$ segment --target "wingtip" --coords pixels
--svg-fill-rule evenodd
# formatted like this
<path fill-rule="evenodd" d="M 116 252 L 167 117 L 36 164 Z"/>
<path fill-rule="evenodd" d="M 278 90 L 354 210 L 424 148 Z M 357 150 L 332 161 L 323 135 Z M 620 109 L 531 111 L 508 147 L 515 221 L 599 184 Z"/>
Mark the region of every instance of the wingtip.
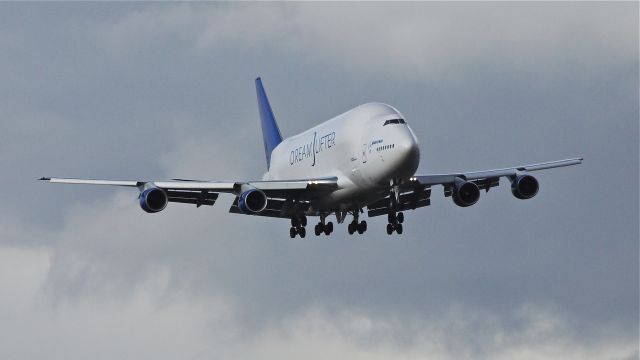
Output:
<path fill-rule="evenodd" d="M 42 177 L 37 180 L 44 181 L 49 181 L 52 179 L 49 177 Z"/>

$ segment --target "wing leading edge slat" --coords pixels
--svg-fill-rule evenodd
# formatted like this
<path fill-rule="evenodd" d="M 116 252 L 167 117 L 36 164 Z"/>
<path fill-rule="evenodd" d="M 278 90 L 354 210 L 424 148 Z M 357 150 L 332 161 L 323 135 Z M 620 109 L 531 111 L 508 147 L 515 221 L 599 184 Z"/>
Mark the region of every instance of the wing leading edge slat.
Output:
<path fill-rule="evenodd" d="M 135 187 L 139 186 L 144 183 L 139 181 L 121 180 L 113 180 L 91 179 L 62 178 L 43 177 L 37 180 L 48 181 L 52 183 L 75 184 L 101 185 L 120 186 L 131 187 Z"/>

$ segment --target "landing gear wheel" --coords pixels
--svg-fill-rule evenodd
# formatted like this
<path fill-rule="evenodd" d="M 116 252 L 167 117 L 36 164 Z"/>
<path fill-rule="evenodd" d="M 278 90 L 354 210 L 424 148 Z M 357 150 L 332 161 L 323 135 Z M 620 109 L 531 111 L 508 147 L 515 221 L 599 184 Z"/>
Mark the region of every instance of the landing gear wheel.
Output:
<path fill-rule="evenodd" d="M 396 217 L 398 222 L 398 223 L 402 224 L 404 221 L 404 214 L 401 212 L 399 212 Z"/>
<path fill-rule="evenodd" d="M 391 235 L 393 233 L 394 229 L 392 224 L 387 224 L 387 228 L 386 228 L 388 236 L 389 235 Z"/>
<path fill-rule="evenodd" d="M 397 224 L 395 229 L 397 233 L 398 235 L 399 233 L 399 235 L 403 233 L 403 225 L 401 224 Z"/>
<path fill-rule="evenodd" d="M 353 235 L 351 234 L 355 233 L 356 229 L 356 224 L 352 222 L 353 223 L 349 223 L 348 227 L 348 231 L 349 235 Z"/>
<path fill-rule="evenodd" d="M 388 222 L 391 224 L 396 223 L 397 220 L 395 212 L 389 212 L 388 215 Z"/>
<path fill-rule="evenodd" d="M 291 220 L 291 226 L 295 228 L 296 227 L 299 225 L 298 219 L 294 217 L 292 217 Z"/>
<path fill-rule="evenodd" d="M 327 236 L 331 234 L 333 231 L 333 226 L 332 222 L 328 222 L 325 226 L 324 228 L 324 232 Z"/>
<path fill-rule="evenodd" d="M 305 238 L 306 234 L 306 229 L 303 227 L 301 227 L 297 229 L 297 231 L 301 238 Z"/>
<path fill-rule="evenodd" d="M 367 229 L 367 225 L 366 221 L 362 220 L 357 226 L 357 231 L 359 234 L 363 234 Z"/>
<path fill-rule="evenodd" d="M 318 236 L 323 232 L 322 225 L 323 224 L 319 223 L 315 225 L 314 231 L 316 236 Z"/>
<path fill-rule="evenodd" d="M 290 230 L 290 238 L 295 238 L 296 234 L 296 229 L 293 227 L 291 227 Z"/>
<path fill-rule="evenodd" d="M 299 222 L 302 227 L 308 226 L 307 225 L 307 220 L 306 215 L 305 217 L 304 215 L 300 217 Z"/>

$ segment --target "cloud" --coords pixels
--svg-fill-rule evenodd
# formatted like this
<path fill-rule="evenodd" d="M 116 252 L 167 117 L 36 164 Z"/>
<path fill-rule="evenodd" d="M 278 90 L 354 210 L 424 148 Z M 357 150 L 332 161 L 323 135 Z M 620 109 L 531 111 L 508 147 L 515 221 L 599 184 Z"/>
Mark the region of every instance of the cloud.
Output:
<path fill-rule="evenodd" d="M 591 358 L 598 359 L 630 359 L 638 354 L 633 342 L 614 340 L 596 344 L 584 342 L 574 338 L 564 328 L 563 319 L 542 309 L 526 306 L 514 315 L 523 319 L 521 328 L 515 331 L 503 327 L 499 319 L 489 315 L 453 306 L 449 311 L 422 322 L 406 323 L 373 317 L 362 313 L 348 311 L 336 314 L 312 308 L 286 322 L 283 330 L 271 330 L 260 338 L 250 355 L 270 354 L 265 358 L 275 357 L 320 359 L 328 357 L 342 359 L 386 359 L 390 358 L 411 359 L 458 359 L 463 358 L 486 359 L 547 359 L 552 358 L 575 359 Z M 411 325 L 418 325 L 410 341 L 397 340 Z"/>
<path fill-rule="evenodd" d="M 568 359 L 631 359 L 639 356 L 635 340 L 627 337 L 604 336 L 595 342 L 575 336 L 562 315 L 543 307 L 527 304 L 507 317 L 520 323 L 515 330 L 502 322 L 506 319 L 474 309 L 452 305 L 443 313 L 427 318 L 416 317 L 411 321 L 381 316 L 354 308 L 345 308 L 335 311 L 320 305 L 310 305 L 248 336 L 239 329 L 233 303 L 221 296 L 196 300 L 187 292 L 167 292 L 167 278 L 160 272 L 143 282 L 129 298 L 80 299 L 71 303 L 52 304 L 46 297 L 46 280 L 52 257 L 47 249 L 5 248 L 0 249 L 0 289 L 6 289 L 0 298 L 0 306 L 14 311 L 2 313 L 4 333 L 0 341 L 5 356 L 13 358 L 39 358 L 44 352 L 52 359 L 86 358 L 91 357 L 96 359 L 150 357 L 159 359 L 188 358 L 246 358 L 279 359 L 284 358 L 333 359 L 458 359 L 462 358 L 519 360 L 559 358 Z M 16 268 L 21 268 L 20 277 L 14 276 Z"/>
<path fill-rule="evenodd" d="M 157 301 L 165 282 L 160 274 L 145 283 L 130 297 L 123 301 L 110 298 L 92 301 L 81 299 L 75 302 L 52 304 L 46 293 L 46 280 L 51 261 L 50 251 L 45 249 L 3 248 L 0 252 L 0 287 L 4 289 L 0 298 L 0 307 L 13 311 L 2 311 L 2 338 L 0 342 L 5 356 L 13 358 L 42 358 L 44 353 L 50 359 L 91 358 L 100 359 L 129 358 L 153 356 L 162 359 L 182 357 L 186 354 L 194 354 L 203 347 L 211 334 L 207 329 L 210 323 L 225 321 L 219 316 L 227 311 L 223 302 L 210 301 L 205 304 L 181 301 L 163 304 Z"/>
<path fill-rule="evenodd" d="M 249 108 L 242 111 L 252 114 L 224 116 L 215 127 L 215 131 L 208 131 L 194 132 L 200 125 L 195 119 L 181 117 L 173 119 L 173 127 L 169 130 L 172 134 L 171 148 L 158 155 L 158 161 L 170 176 L 193 179 L 207 179 L 226 180 L 242 178 L 257 180 L 261 179 L 263 173 L 267 171 L 264 161 L 260 130 L 256 120 L 250 118 L 257 115 L 257 109 Z"/>
<path fill-rule="evenodd" d="M 422 81 L 453 79 L 458 81 L 483 71 L 512 72 L 527 74 L 542 72 L 584 72 L 598 67 L 634 63 L 636 48 L 631 40 L 637 21 L 632 4 L 621 6 L 582 4 L 578 6 L 559 4 L 548 6 L 541 4 L 452 4 L 433 3 L 413 4 L 379 4 L 292 4 L 272 6 L 252 4 L 205 6 L 183 4 L 144 8 L 116 19 L 103 27 L 102 35 L 113 48 L 122 49 L 163 41 L 168 37 L 176 36 L 190 46 L 190 51 L 218 53 L 232 48 L 235 53 L 258 55 L 273 52 L 309 62 L 357 73 Z"/>

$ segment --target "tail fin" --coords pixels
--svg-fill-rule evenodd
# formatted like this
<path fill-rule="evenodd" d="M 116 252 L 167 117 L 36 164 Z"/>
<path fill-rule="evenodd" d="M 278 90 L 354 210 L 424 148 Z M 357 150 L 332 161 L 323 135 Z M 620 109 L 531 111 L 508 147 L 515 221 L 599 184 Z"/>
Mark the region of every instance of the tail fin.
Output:
<path fill-rule="evenodd" d="M 282 141 L 282 137 L 274 116 L 266 94 L 263 87 L 260 76 L 255 81 L 257 97 L 263 137 L 264 146 L 267 164 L 268 169 L 270 165 L 271 154 L 274 148 Z"/>

